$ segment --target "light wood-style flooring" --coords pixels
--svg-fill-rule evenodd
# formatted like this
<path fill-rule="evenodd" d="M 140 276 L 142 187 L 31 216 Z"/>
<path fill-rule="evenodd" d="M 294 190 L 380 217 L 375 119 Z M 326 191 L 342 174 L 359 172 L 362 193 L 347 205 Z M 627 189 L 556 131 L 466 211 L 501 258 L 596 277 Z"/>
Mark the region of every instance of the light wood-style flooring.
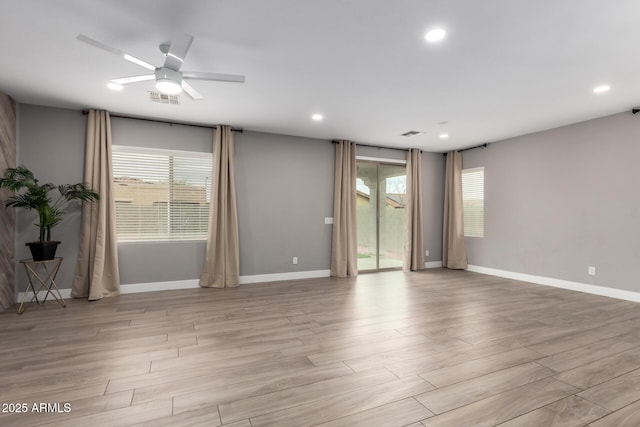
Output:
<path fill-rule="evenodd" d="M 392 272 L 361 275 L 356 279 L 315 279 L 242 286 L 233 290 L 197 289 L 124 295 L 95 302 L 70 300 L 67 309 L 50 300 L 43 306 L 30 306 L 22 316 L 8 310 L 0 314 L 0 397 L 2 426 L 254 426 L 440 426 L 455 427 L 488 426 L 640 426 L 640 304 L 460 271 L 437 269 L 414 273 Z M 26 404 L 26 413 L 16 413 L 16 404 Z"/>

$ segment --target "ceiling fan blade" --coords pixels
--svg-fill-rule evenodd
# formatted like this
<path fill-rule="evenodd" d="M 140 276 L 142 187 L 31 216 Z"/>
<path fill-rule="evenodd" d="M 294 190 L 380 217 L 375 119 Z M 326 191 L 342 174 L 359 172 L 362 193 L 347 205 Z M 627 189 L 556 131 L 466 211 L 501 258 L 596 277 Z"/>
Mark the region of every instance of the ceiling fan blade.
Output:
<path fill-rule="evenodd" d="M 193 36 L 182 32 L 177 32 L 173 40 L 172 41 L 166 56 L 165 62 L 163 66 L 172 70 L 179 71 L 193 41 Z"/>
<path fill-rule="evenodd" d="M 144 75 L 127 77 L 115 79 L 110 80 L 111 82 L 116 83 L 121 85 L 138 82 L 143 81 L 151 80 L 155 79 L 155 74 L 147 74 L 149 75 Z"/>
<path fill-rule="evenodd" d="M 182 77 L 185 79 L 210 80 L 215 81 L 235 82 L 244 83 L 245 81 L 245 75 L 222 74 L 218 73 L 196 72 L 192 72 L 186 71 L 182 73 Z"/>
<path fill-rule="evenodd" d="M 146 62 L 128 54 L 120 50 L 104 44 L 96 40 L 90 38 L 81 34 L 77 36 L 77 39 L 93 46 L 114 54 L 124 59 L 134 63 L 150 70 L 155 71 L 156 67 Z"/>
<path fill-rule="evenodd" d="M 198 93 L 193 87 L 183 80 L 182 83 L 182 87 L 185 92 L 194 100 L 202 100 L 203 96 Z"/>

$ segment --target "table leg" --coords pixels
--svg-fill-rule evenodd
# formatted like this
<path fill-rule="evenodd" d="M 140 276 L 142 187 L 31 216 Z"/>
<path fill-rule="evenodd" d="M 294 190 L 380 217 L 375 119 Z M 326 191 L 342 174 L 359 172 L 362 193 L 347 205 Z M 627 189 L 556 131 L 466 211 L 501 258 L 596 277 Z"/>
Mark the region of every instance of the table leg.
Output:
<path fill-rule="evenodd" d="M 32 281 L 33 277 L 31 275 L 30 277 L 29 269 L 27 269 L 28 283 L 28 284 L 22 297 L 20 305 L 18 308 L 17 313 L 20 314 L 24 313 L 25 309 L 24 304 L 30 288 L 34 295 L 28 303 L 32 303 L 35 297 L 37 303 L 39 304 L 37 297 L 37 293 L 34 286 Z"/>
<path fill-rule="evenodd" d="M 29 302 L 30 304 L 35 298 L 36 304 L 44 304 L 50 293 L 62 307 L 66 307 L 66 303 L 63 298 L 60 291 L 55 282 L 55 279 L 61 265 L 62 258 L 56 258 L 52 265 L 53 265 L 50 269 L 47 263 L 42 264 L 46 276 L 43 280 L 37 272 L 37 265 L 36 263 L 32 269 L 31 265 L 24 263 L 26 272 L 27 272 L 28 284 L 23 295 L 22 300 L 18 309 L 18 314 L 22 314 L 26 308 L 24 305 L 27 294 L 30 289 L 33 293 L 33 296 Z M 41 303 L 38 297 L 38 293 L 43 290 L 46 290 L 46 294 Z M 34 278 L 38 281 L 40 285 L 38 289 L 35 289 Z"/>
<path fill-rule="evenodd" d="M 55 277 L 56 277 L 61 264 L 59 261 L 50 271 L 49 267 L 45 264 L 43 265 L 44 269 L 47 274 L 47 276 L 43 283 L 46 287 L 47 291 L 43 300 L 43 304 L 50 294 L 64 307 L 66 307 L 66 303 L 65 303 L 60 291 L 55 282 Z M 57 297 L 54 291 L 54 289 L 57 293 Z M 47 287 L 46 283 L 50 283 Z"/>

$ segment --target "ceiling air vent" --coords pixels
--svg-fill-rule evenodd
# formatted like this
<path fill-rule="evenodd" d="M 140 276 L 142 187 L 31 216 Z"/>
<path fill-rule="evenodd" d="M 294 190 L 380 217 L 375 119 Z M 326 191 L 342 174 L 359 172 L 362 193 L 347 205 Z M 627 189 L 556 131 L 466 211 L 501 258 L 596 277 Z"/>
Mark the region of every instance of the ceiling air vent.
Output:
<path fill-rule="evenodd" d="M 151 101 L 159 103 L 174 105 L 180 105 L 180 99 L 178 95 L 169 95 L 161 93 L 154 91 L 149 91 Z"/>
<path fill-rule="evenodd" d="M 425 133 L 420 131 L 415 131 L 411 130 L 413 131 L 408 131 L 400 135 L 406 137 L 410 137 L 418 135 L 421 135 Z"/>

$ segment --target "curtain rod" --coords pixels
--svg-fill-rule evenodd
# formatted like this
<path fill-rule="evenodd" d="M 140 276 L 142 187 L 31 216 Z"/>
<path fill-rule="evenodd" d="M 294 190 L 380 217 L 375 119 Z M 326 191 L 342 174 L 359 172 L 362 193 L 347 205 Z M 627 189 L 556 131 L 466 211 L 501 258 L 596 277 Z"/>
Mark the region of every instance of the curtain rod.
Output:
<path fill-rule="evenodd" d="M 462 149 L 457 151 L 461 152 L 474 149 L 480 148 L 484 148 L 488 147 L 489 143 L 486 143 L 479 145 Z M 446 151 L 444 154 L 443 152 L 443 156 L 445 156 L 447 155 Z"/>
<path fill-rule="evenodd" d="M 144 121 L 162 123 L 168 124 L 172 126 L 174 124 L 178 125 L 195 127 L 211 129 L 215 129 L 215 125 L 211 126 L 187 123 L 173 122 L 164 120 L 147 118 L 131 116 L 115 113 L 109 113 L 110 117 L 121 118 Z M 232 128 L 231 130 L 235 132 L 243 133 L 243 128 Z M 83 115 L 87 115 L 90 110 L 83 109 L 82 112 Z"/>
<path fill-rule="evenodd" d="M 388 149 L 402 151 L 407 151 L 410 149 L 406 148 L 402 148 L 386 146 L 381 146 L 365 144 L 357 143 L 358 142 L 354 143 L 358 146 L 375 148 L 382 149 Z M 341 141 L 335 140 L 330 141 L 334 144 L 335 144 Z M 421 153 L 424 150 L 420 150 Z"/>

